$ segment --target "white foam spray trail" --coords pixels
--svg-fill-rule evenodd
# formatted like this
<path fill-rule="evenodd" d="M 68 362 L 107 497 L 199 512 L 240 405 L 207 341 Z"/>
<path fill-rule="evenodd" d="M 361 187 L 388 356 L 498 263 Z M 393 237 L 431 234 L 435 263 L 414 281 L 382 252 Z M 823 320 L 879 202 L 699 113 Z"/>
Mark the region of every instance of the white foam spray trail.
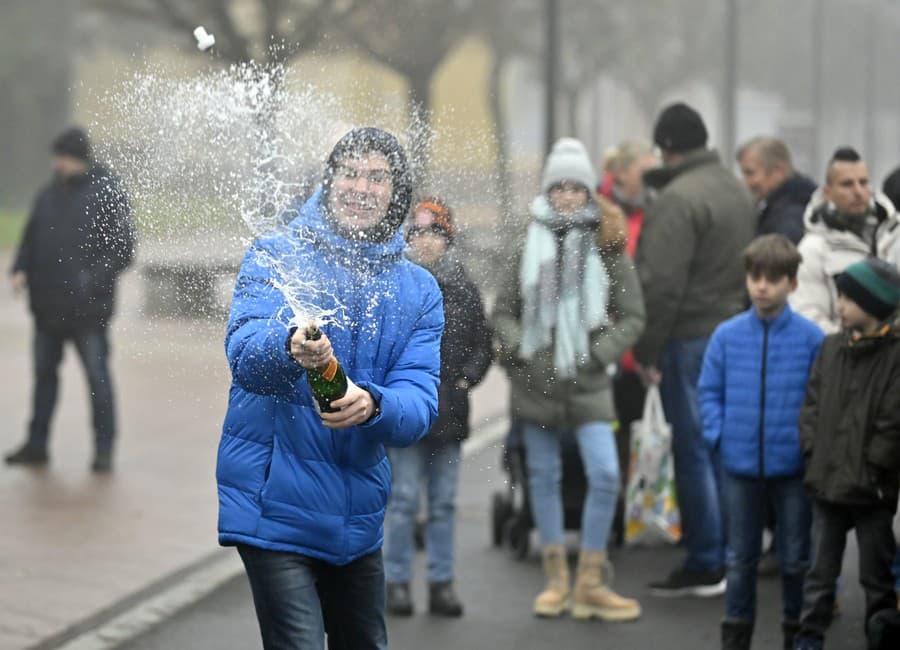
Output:
<path fill-rule="evenodd" d="M 389 129 L 405 141 L 413 170 L 426 170 L 425 153 L 403 136 L 415 132 L 419 142 L 429 139 L 430 124 L 417 122 L 397 133 L 397 106 L 386 103 L 385 97 L 343 99 L 327 88 L 301 80 L 302 69 L 249 63 L 188 74 L 148 65 L 120 82 L 99 98 L 104 117 L 96 116 L 89 125 L 100 154 L 122 178 L 137 210 L 141 236 L 140 255 L 144 261 L 179 261 L 183 266 L 200 265 L 221 269 L 223 258 L 235 265 L 252 239 L 283 227 L 296 214 L 287 209 L 296 198 L 310 195 L 321 179 L 324 159 L 340 136 L 353 126 L 365 124 Z M 482 220 L 493 204 L 494 180 L 480 168 L 467 164 L 483 155 L 485 143 L 467 133 L 455 138 L 453 147 L 463 159 L 451 168 L 431 169 L 431 174 L 418 174 L 418 194 L 437 193 L 449 199 L 462 226 L 468 218 Z M 302 275 L 282 264 L 277 269 L 279 287 L 286 295 L 297 320 L 340 319 L 317 308 L 317 288 L 304 281 Z M 472 275 L 490 275 L 482 251 L 492 232 L 483 220 L 473 259 L 479 263 Z M 447 146 L 448 134 L 430 140 Z"/>
<path fill-rule="evenodd" d="M 284 227 L 293 214 L 286 209 L 299 196 L 308 196 L 321 176 L 322 161 L 347 124 L 345 108 L 332 94 L 311 85 L 291 84 L 285 68 L 248 63 L 180 79 L 159 71 L 145 70 L 124 81 L 101 99 L 105 109 L 117 115 L 113 121 L 95 121 L 90 126 L 103 156 L 122 179 L 140 213 L 143 239 L 160 250 L 143 251 L 149 257 L 183 258 L 187 264 L 206 264 L 246 249 L 250 239 Z M 283 263 L 270 259 L 278 286 L 285 294 L 297 320 L 330 319 L 334 313 L 323 313 L 316 306 L 316 288 Z M 233 219 L 239 214 L 247 229 L 236 228 Z"/>

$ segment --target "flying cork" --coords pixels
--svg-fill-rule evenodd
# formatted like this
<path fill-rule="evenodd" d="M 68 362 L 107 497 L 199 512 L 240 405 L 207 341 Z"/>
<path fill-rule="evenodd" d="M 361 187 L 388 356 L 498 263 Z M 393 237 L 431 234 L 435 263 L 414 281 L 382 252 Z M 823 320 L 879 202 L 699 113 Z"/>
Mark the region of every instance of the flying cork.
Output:
<path fill-rule="evenodd" d="M 205 51 L 212 47 L 215 43 L 215 38 L 213 34 L 207 32 L 203 26 L 198 26 L 193 33 L 197 42 L 197 46 L 201 51 Z"/>

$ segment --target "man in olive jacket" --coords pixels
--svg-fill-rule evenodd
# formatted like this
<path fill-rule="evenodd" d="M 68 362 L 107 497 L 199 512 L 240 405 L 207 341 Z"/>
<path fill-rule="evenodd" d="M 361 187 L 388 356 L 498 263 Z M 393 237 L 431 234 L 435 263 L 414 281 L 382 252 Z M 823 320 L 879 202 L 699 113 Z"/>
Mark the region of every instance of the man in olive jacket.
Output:
<path fill-rule="evenodd" d="M 647 213 L 635 258 L 646 303 L 647 321 L 645 332 L 633 349 L 645 383 L 659 383 L 665 410 L 672 427 L 676 483 L 687 555 L 686 563 L 664 580 L 651 584 L 652 593 L 661 596 L 712 596 L 724 593 L 724 529 L 718 497 L 717 462 L 703 439 L 696 389 L 708 338 L 719 323 L 742 310 L 745 303 L 744 280 L 741 253 L 753 238 L 755 219 L 750 198 L 737 179 L 721 163 L 717 153 L 707 148 L 707 131 L 700 114 L 680 102 L 662 110 L 654 130 L 654 143 L 661 149 L 664 166 L 646 173 L 645 182 L 661 191 Z"/>

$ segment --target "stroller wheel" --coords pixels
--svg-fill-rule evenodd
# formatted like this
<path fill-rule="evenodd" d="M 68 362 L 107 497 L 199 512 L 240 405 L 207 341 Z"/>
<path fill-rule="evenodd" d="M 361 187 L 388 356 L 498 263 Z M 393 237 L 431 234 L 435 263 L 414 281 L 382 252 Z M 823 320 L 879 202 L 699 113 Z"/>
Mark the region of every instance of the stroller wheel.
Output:
<path fill-rule="evenodd" d="M 529 535 L 530 531 L 526 520 L 520 517 L 516 517 L 508 520 L 506 528 L 506 534 L 510 543 L 510 548 L 514 558 L 518 560 L 524 560 L 529 552 Z"/>
<path fill-rule="evenodd" d="M 504 531 L 506 524 L 512 513 L 512 509 L 511 505 L 502 493 L 496 492 L 493 496 L 492 502 L 491 521 L 492 542 L 494 547 L 498 547 L 502 546 L 504 538 Z"/>

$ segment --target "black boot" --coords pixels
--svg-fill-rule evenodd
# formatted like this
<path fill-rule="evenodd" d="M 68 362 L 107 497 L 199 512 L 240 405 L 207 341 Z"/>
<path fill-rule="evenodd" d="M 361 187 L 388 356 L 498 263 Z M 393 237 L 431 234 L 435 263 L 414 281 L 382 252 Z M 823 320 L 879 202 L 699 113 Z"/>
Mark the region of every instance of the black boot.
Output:
<path fill-rule="evenodd" d="M 799 621 L 783 621 L 782 626 L 784 643 L 783 646 L 784 650 L 793 650 L 794 648 L 796 638 L 800 630 L 800 626 Z"/>
<path fill-rule="evenodd" d="M 414 610 L 410 591 L 408 583 L 387 583 L 386 588 L 386 610 L 389 615 L 407 617 L 412 615 Z"/>
<path fill-rule="evenodd" d="M 8 454 L 5 458 L 5 462 L 10 465 L 44 466 L 48 463 L 48 455 L 46 447 L 35 445 L 29 442 L 27 442 L 15 451 Z"/>
<path fill-rule="evenodd" d="M 94 473 L 102 474 L 112 472 L 112 452 L 109 450 L 98 450 L 95 455 L 91 468 Z"/>
<path fill-rule="evenodd" d="M 430 583 L 429 588 L 429 610 L 431 614 L 448 617 L 459 617 L 463 615 L 463 607 L 455 592 L 451 581 Z"/>
<path fill-rule="evenodd" d="M 721 632 L 722 650 L 750 650 L 753 630 L 753 624 L 741 621 L 730 621 L 726 620 L 721 623 Z"/>

